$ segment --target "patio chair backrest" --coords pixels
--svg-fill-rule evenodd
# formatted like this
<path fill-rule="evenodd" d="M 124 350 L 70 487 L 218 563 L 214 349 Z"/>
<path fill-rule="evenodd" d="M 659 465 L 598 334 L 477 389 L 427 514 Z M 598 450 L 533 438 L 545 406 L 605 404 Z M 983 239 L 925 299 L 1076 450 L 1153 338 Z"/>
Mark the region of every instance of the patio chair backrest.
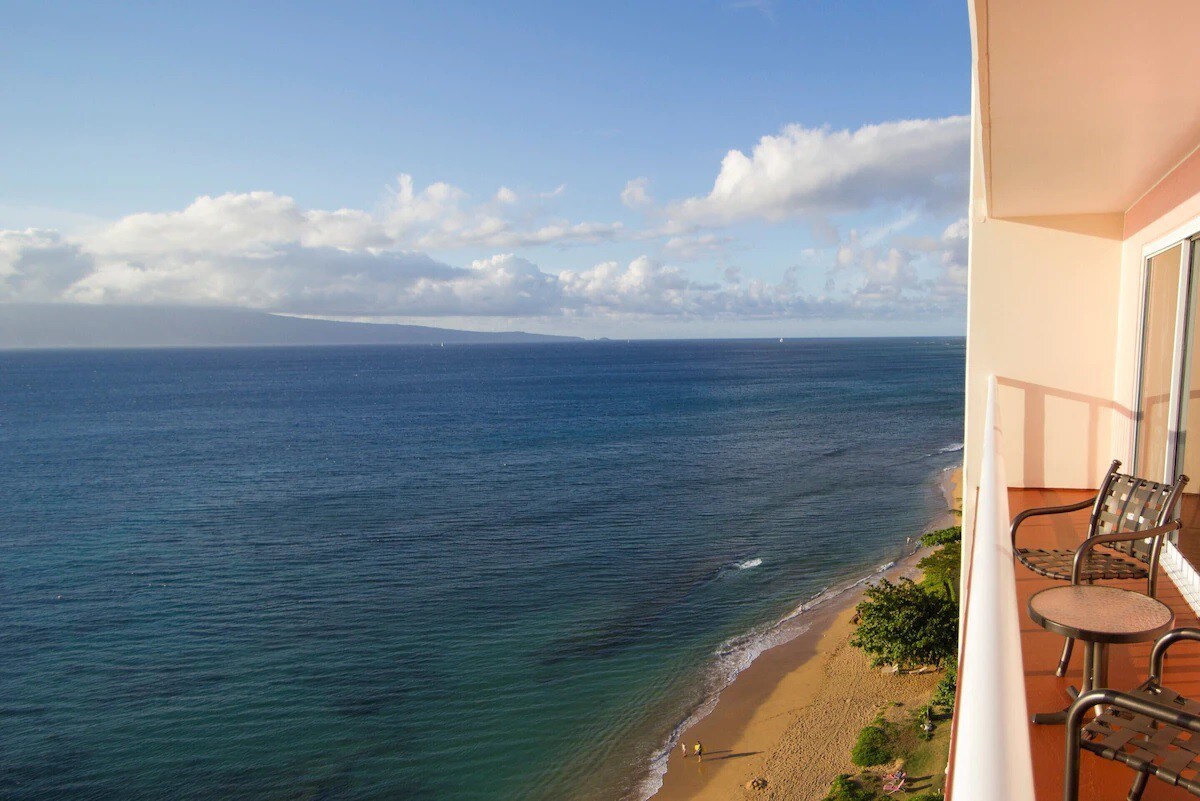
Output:
<path fill-rule="evenodd" d="M 1181 474 L 1174 484 L 1161 483 L 1118 472 L 1120 461 L 1113 461 L 1093 508 L 1089 535 L 1135 532 L 1150 529 L 1171 522 L 1179 496 L 1189 480 Z M 1114 549 L 1145 562 L 1151 559 L 1153 542 L 1135 540 L 1106 544 Z"/>

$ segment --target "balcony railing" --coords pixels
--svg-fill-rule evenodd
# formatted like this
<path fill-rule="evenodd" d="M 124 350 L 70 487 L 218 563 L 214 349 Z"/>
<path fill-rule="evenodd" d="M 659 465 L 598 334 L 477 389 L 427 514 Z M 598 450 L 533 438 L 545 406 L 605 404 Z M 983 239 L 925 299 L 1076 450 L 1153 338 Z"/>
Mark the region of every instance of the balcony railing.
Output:
<path fill-rule="evenodd" d="M 947 796 L 955 801 L 1034 801 L 1034 790 L 1017 600 L 1009 526 L 1008 489 L 1001 449 L 1001 432 L 997 409 L 997 384 L 993 376 L 989 383 L 980 476 L 973 532 L 967 547 L 957 695 Z"/>

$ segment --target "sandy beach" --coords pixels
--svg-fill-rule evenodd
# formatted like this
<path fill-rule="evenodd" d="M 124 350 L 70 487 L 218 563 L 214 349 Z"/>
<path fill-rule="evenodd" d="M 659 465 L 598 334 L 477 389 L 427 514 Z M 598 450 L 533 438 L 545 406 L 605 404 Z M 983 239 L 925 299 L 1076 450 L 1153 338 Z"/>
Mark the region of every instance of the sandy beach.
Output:
<path fill-rule="evenodd" d="M 867 656 L 849 644 L 854 608 L 862 596 L 862 588 L 857 588 L 812 611 L 808 631 L 791 641 L 765 652 L 724 691 L 712 713 L 683 733 L 682 740 L 690 745 L 698 740 L 705 745 L 704 761 L 683 758 L 678 746 L 670 756 L 662 789 L 653 797 L 658 801 L 727 801 L 731 799 L 787 799 L 791 801 L 820 801 L 825 795 L 833 778 L 844 772 L 855 772 L 848 755 L 860 729 L 871 721 L 882 706 L 898 704 L 911 708 L 924 703 L 941 674 L 900 675 L 871 668 Z M 947 513 L 931 523 L 929 529 L 956 524 L 961 470 L 945 472 L 940 483 L 947 500 Z M 929 550 L 920 548 L 883 575 L 893 580 L 918 574 L 915 565 Z M 765 789 L 749 787 L 754 779 L 766 779 Z M 914 790 L 930 782 L 914 782 Z"/>

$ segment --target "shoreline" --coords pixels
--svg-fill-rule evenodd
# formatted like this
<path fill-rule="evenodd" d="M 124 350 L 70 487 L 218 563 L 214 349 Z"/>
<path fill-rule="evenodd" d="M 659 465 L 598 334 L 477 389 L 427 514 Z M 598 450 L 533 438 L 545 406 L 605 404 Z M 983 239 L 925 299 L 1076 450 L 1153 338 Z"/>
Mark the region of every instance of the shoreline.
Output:
<path fill-rule="evenodd" d="M 804 613 L 806 627 L 796 637 L 764 651 L 723 690 L 708 713 L 673 736 L 661 785 L 650 797 L 657 801 L 724 801 L 731 798 L 775 798 L 780 787 L 786 787 L 787 798 L 823 798 L 833 778 L 849 760 L 849 749 L 861 726 L 866 724 L 884 701 L 906 703 L 895 695 L 908 697 L 929 691 L 940 675 L 934 672 L 900 675 L 869 668 L 867 657 L 849 645 L 853 613 L 867 585 L 883 578 L 894 581 L 919 574 L 915 564 L 932 550 L 915 543 L 914 550 L 885 569 L 857 581 Z M 935 517 L 921 533 L 956 524 L 957 498 L 962 469 L 951 467 L 937 476 L 937 487 L 946 502 L 946 510 Z M 678 743 L 698 741 L 705 743 L 705 760 L 683 759 Z M 766 789 L 748 789 L 749 782 L 760 777 L 768 779 Z"/>

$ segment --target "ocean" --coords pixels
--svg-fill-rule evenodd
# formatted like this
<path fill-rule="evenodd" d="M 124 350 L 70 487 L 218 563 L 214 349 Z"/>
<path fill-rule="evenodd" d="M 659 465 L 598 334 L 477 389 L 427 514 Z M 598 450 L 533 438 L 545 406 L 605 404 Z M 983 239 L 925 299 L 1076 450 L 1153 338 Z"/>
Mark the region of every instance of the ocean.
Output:
<path fill-rule="evenodd" d="M 932 480 L 961 457 L 963 339 L 906 339 L 569 343 L 537 345 L 5 352 L 0 357 L 0 792 L 4 799 L 641 799 L 657 786 L 658 758 L 681 722 L 702 713 L 716 693 L 778 635 L 776 624 L 822 593 L 857 580 L 895 558 L 944 504 Z"/>

